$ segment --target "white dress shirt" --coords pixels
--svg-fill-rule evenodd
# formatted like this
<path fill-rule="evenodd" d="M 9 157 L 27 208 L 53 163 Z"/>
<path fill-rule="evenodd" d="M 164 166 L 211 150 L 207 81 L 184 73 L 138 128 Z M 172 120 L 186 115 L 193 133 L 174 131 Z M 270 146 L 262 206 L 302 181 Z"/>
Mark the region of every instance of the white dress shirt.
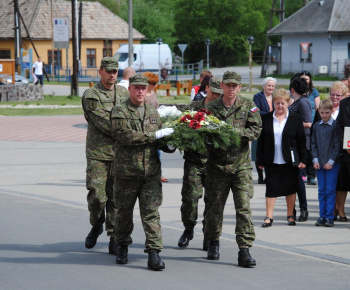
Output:
<path fill-rule="evenodd" d="M 273 163 L 278 164 L 284 164 L 286 163 L 284 159 L 283 160 L 282 147 L 282 134 L 287 120 L 289 115 L 289 114 L 288 110 L 286 116 L 280 123 L 278 120 L 275 115 L 275 111 L 273 114 L 273 125 L 275 146 L 274 149 L 274 159 Z"/>

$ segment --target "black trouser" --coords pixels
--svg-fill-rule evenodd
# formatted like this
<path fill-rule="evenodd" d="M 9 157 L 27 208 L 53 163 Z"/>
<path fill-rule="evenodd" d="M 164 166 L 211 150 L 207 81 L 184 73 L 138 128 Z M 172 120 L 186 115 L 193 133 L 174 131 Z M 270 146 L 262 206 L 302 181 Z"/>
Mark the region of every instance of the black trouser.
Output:
<path fill-rule="evenodd" d="M 316 175 L 316 168 L 315 170 L 313 166 L 311 150 L 308 150 L 307 159 L 306 170 L 306 174 L 308 179 L 315 179 Z"/>

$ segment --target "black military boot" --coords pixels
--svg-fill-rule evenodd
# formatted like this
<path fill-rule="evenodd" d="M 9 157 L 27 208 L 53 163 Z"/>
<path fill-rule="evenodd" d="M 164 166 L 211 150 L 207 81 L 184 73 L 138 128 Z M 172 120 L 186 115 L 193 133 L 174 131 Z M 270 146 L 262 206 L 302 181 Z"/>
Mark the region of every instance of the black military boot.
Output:
<path fill-rule="evenodd" d="M 189 241 L 193 239 L 193 236 L 194 232 L 193 228 L 189 228 L 191 229 L 185 229 L 178 242 L 178 246 L 181 247 L 185 248 L 186 247 L 189 245 Z"/>
<path fill-rule="evenodd" d="M 204 237 L 203 242 L 203 251 L 208 251 L 209 240 Z"/>
<path fill-rule="evenodd" d="M 99 225 L 101 226 L 96 226 L 92 227 L 91 231 L 90 232 L 86 238 L 85 243 L 85 247 L 89 249 L 93 248 L 96 244 L 98 237 L 102 234 L 103 230 L 103 225 Z"/>
<path fill-rule="evenodd" d="M 307 221 L 308 220 L 308 216 L 309 214 L 307 210 L 303 209 L 301 209 L 300 214 L 298 221 L 301 222 Z"/>
<path fill-rule="evenodd" d="M 242 248 L 239 250 L 238 257 L 238 265 L 244 267 L 251 267 L 256 266 L 256 262 L 255 259 L 252 258 L 249 252 L 249 249 L 247 248 Z"/>
<path fill-rule="evenodd" d="M 159 252 L 157 251 L 152 251 L 148 253 L 148 269 L 156 270 L 160 270 L 165 269 L 165 264 L 161 259 L 159 256 Z"/>
<path fill-rule="evenodd" d="M 209 260 L 219 260 L 220 255 L 219 251 L 219 247 L 220 247 L 219 241 L 209 241 L 208 247 L 207 258 Z"/>
<path fill-rule="evenodd" d="M 109 254 L 111 254 L 116 255 L 117 251 L 117 243 L 115 241 L 114 237 L 112 237 L 110 238 L 109 247 Z"/>
<path fill-rule="evenodd" d="M 119 264 L 127 264 L 128 262 L 128 245 L 122 245 L 118 243 L 117 244 L 116 259 L 116 263 Z"/>

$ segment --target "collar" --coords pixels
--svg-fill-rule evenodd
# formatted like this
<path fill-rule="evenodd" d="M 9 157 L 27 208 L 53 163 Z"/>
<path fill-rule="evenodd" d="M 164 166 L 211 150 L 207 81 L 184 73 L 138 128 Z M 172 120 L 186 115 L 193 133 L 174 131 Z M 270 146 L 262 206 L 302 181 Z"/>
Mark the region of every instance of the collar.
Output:
<path fill-rule="evenodd" d="M 327 121 L 329 122 L 324 123 L 323 119 L 322 121 L 321 119 L 320 124 L 327 124 L 331 126 L 332 126 L 334 120 L 331 116 L 329 120 Z"/>
<path fill-rule="evenodd" d="M 289 115 L 289 110 L 287 110 L 287 113 L 284 119 L 287 119 Z M 273 118 L 277 119 L 275 115 L 275 109 L 273 112 Z"/>

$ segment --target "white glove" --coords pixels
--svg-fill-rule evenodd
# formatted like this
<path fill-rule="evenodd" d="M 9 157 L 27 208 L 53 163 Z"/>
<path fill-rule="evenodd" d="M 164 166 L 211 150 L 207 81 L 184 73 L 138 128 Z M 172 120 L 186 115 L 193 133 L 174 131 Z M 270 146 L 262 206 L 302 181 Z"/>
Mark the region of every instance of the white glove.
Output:
<path fill-rule="evenodd" d="M 172 128 L 164 128 L 166 129 L 162 129 L 155 132 L 156 138 L 157 139 L 159 139 L 172 134 L 174 131 L 174 129 Z"/>

